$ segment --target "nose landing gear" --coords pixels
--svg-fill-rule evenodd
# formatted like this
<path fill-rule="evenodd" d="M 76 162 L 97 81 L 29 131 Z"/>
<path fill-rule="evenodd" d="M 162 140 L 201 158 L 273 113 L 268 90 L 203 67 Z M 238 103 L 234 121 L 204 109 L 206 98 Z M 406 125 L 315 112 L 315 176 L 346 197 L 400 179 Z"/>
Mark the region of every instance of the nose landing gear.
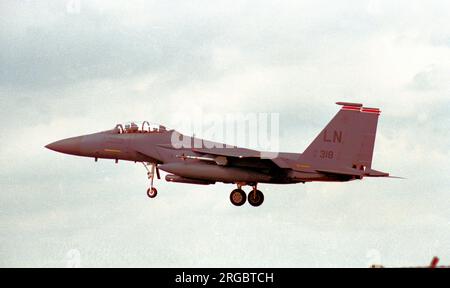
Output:
<path fill-rule="evenodd" d="M 157 189 L 154 187 L 150 187 L 152 188 L 148 188 L 147 191 L 147 196 L 150 198 L 155 198 L 157 195 Z"/>
<path fill-rule="evenodd" d="M 142 163 L 147 171 L 147 175 L 149 180 L 150 180 L 150 186 L 147 190 L 147 196 L 150 198 L 155 198 L 157 195 L 157 190 L 153 185 L 154 176 L 156 173 L 157 178 L 160 179 L 159 169 L 158 168 L 156 163 L 146 163 L 144 162 Z"/>

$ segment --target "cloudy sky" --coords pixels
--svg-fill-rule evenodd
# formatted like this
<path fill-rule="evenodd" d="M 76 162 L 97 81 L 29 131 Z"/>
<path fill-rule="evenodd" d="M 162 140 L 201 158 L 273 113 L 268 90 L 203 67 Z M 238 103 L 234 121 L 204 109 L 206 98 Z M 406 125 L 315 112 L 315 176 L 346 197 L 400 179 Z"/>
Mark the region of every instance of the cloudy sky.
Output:
<path fill-rule="evenodd" d="M 395 266 L 426 265 L 435 254 L 446 264 L 450 264 L 450 116 L 450 5 L 447 1 L 208 1 L 70 1 L 6 0 L 0 2 L 0 201 L 0 266 L 25 266 L 64 267 L 74 263 L 82 266 L 255 267 L 366 267 L 374 263 Z M 145 194 L 147 185 L 146 172 L 140 164 L 101 160 L 97 163 L 90 159 L 72 157 L 47 150 L 42 146 L 58 139 L 111 128 L 118 122 L 145 118 L 177 129 L 180 114 L 268 112 L 280 113 L 280 147 L 283 151 L 302 152 L 338 109 L 336 101 L 360 102 L 383 110 L 379 123 L 373 167 L 408 179 L 369 179 L 348 183 L 317 183 L 282 186 L 260 185 L 266 196 L 265 204 L 257 209 L 250 206 L 233 207 L 228 200 L 232 185 L 195 186 L 157 181 L 159 196 L 151 201 Z"/>

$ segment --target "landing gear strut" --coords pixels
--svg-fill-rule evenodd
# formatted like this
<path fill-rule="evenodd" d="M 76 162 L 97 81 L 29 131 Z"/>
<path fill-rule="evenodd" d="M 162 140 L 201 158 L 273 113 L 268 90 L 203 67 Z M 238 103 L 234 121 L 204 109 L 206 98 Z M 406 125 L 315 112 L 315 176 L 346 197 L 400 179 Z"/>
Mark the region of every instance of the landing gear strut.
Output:
<path fill-rule="evenodd" d="M 246 194 L 242 189 L 243 184 L 238 182 L 237 186 L 239 186 L 231 192 L 230 196 L 230 200 L 233 205 L 238 206 L 242 206 L 248 199 L 248 201 L 252 206 L 257 207 L 261 205 L 264 201 L 264 194 L 259 190 L 257 190 L 257 185 L 252 185 L 253 189 L 252 191 L 248 193 L 248 197 Z"/>
<path fill-rule="evenodd" d="M 143 164 L 147 172 L 148 179 L 150 180 L 150 186 L 147 190 L 147 196 L 150 198 L 155 198 L 157 195 L 157 190 L 153 185 L 154 175 L 156 174 L 158 179 L 160 179 L 159 170 L 156 163 L 147 163 L 143 162 Z"/>

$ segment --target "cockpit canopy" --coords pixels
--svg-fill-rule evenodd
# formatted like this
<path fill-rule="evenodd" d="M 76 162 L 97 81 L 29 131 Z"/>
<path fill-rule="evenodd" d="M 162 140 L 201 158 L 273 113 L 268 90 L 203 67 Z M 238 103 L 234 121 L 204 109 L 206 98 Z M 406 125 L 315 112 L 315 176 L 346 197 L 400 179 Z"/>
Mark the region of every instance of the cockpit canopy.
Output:
<path fill-rule="evenodd" d="M 117 124 L 113 131 L 118 134 L 140 133 L 160 133 L 166 131 L 167 131 L 166 127 L 158 124 L 152 124 L 147 121 L 132 121 L 121 124 Z"/>

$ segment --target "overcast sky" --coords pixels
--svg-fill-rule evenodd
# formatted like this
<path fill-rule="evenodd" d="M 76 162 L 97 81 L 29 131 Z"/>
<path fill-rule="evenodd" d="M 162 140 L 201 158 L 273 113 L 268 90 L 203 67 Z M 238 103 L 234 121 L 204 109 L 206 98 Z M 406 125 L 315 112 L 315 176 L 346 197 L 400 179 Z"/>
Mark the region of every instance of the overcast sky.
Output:
<path fill-rule="evenodd" d="M 450 261 L 450 14 L 450 1 L 194 1 L 64 1 L 5 0 L 0 2 L 0 199 L 0 266 L 66 266 L 74 261 L 80 266 L 144 266 L 285 267 L 322 266 L 367 267 L 374 262 L 389 266 L 427 265 L 435 254 L 448 265 Z M 359 102 L 382 109 L 375 148 L 373 167 L 408 179 L 366 179 L 349 183 L 316 183 L 292 185 L 259 185 L 265 193 L 265 203 L 257 209 L 247 205 L 238 208 L 231 205 L 228 198 L 233 185 L 196 186 L 157 181 L 158 198 L 149 200 L 145 193 L 148 184 L 145 170 L 138 164 L 72 157 L 47 150 L 43 146 L 58 139 L 112 128 L 116 123 L 134 119 L 145 119 L 175 128 L 180 124 L 178 114 L 257 112 L 280 112 L 280 149 L 290 152 L 302 152 L 337 111 L 336 101 Z"/>

